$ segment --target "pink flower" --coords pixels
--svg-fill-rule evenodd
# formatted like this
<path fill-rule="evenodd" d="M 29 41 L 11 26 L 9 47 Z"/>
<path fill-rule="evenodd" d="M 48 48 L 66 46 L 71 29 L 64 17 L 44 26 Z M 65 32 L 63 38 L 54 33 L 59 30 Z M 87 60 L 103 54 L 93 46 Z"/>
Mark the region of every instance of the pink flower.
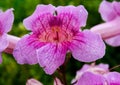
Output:
<path fill-rule="evenodd" d="M 109 71 L 108 67 L 109 68 L 108 64 L 101 64 L 94 66 L 96 65 L 89 65 L 85 64 L 82 68 L 82 69 L 78 71 L 76 77 L 72 82 L 72 83 L 76 83 L 73 85 L 120 85 L 120 73 L 116 72 L 109 72 Z"/>
<path fill-rule="evenodd" d="M 120 46 L 120 34 L 119 29 L 120 31 L 120 25 L 119 27 L 120 23 L 120 2 L 114 1 L 112 3 L 105 0 L 100 4 L 100 6 L 99 11 L 104 21 L 107 21 L 105 22 L 109 23 L 109 27 L 111 27 L 108 29 L 113 30 L 111 29 L 115 29 L 117 30 L 113 32 L 118 34 L 118 35 L 111 38 L 109 38 L 105 40 L 109 45 L 114 46 Z"/>
<path fill-rule="evenodd" d="M 84 7 L 82 6 L 81 5 L 76 7 L 72 6 L 59 6 L 55 8 L 54 6 L 50 5 L 38 5 L 34 13 L 23 21 L 24 24 L 27 29 L 32 31 L 32 33 L 26 35 L 18 42 L 14 51 L 13 54 L 15 58 L 19 64 L 34 64 L 39 63 L 41 67 L 43 67 L 46 73 L 49 74 L 53 74 L 56 69 L 64 63 L 66 54 L 67 52 L 71 52 L 74 58 L 80 61 L 87 62 L 95 61 L 96 60 L 103 57 L 105 52 L 105 46 L 102 39 L 100 35 L 90 32 L 92 31 L 87 30 L 81 31 L 79 28 L 83 26 L 85 26 L 87 17 L 87 13 L 88 14 Z"/>
<path fill-rule="evenodd" d="M 1 52 L 6 49 L 9 43 L 9 41 L 7 39 L 7 32 L 9 32 L 11 30 L 12 26 L 14 20 L 13 9 L 8 9 L 8 10 L 4 12 L 0 11 L 0 64 L 2 61 L 1 56 Z"/>

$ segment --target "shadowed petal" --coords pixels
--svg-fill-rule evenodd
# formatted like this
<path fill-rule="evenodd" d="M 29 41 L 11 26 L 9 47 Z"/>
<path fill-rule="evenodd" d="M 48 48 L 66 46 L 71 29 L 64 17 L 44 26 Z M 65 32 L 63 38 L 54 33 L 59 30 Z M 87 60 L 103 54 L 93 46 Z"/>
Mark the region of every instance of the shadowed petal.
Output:
<path fill-rule="evenodd" d="M 36 55 L 36 49 L 44 45 L 44 43 L 40 43 L 37 39 L 36 37 L 35 39 L 35 37 L 31 35 L 32 36 L 27 35 L 23 36 L 23 37 L 20 41 L 19 40 L 13 52 L 13 54 L 15 58 L 19 64 L 34 64 L 38 63 L 38 61 Z"/>
<path fill-rule="evenodd" d="M 120 46 L 120 35 L 118 35 L 116 36 L 105 40 L 107 44 L 108 44 L 115 47 Z"/>
<path fill-rule="evenodd" d="M 32 15 L 25 19 L 24 19 L 23 23 L 26 28 L 27 29 L 33 31 L 37 31 L 40 30 L 38 31 L 44 30 L 48 28 L 49 28 L 49 21 L 51 17 L 51 15 L 52 17 L 55 9 L 55 7 L 49 4 L 50 5 L 38 5 L 36 8 L 36 9 Z"/>
<path fill-rule="evenodd" d="M 6 33 L 10 31 L 11 30 L 14 19 L 13 9 L 9 9 L 5 12 L 0 12 L 0 33 L 4 33 L 5 32 Z"/>
<path fill-rule="evenodd" d="M 82 32 L 77 34 L 73 39 L 73 41 L 72 41 L 70 46 L 69 47 L 70 51 L 71 51 L 74 58 L 80 61 L 87 62 L 89 62 L 94 61 L 103 57 L 105 53 L 105 45 L 102 39 L 101 40 L 101 36 L 97 34 L 90 32 L 92 31 L 86 30 Z"/>
<path fill-rule="evenodd" d="M 4 35 L 0 36 L 0 52 L 1 52 L 6 49 L 9 43 L 9 41 L 7 39 L 7 34 L 2 34 Z"/>
<path fill-rule="evenodd" d="M 100 75 L 94 74 L 90 72 L 85 72 L 78 81 L 75 85 L 104 85 L 105 81 L 104 77 Z"/>
<path fill-rule="evenodd" d="M 105 75 L 105 76 L 107 80 L 108 84 L 109 85 L 120 85 L 120 73 L 116 72 L 110 72 Z"/>
<path fill-rule="evenodd" d="M 56 9 L 57 13 L 57 17 L 59 17 L 62 21 L 62 28 L 77 30 L 78 31 L 81 26 L 85 26 L 86 24 L 87 16 L 88 14 L 85 8 L 81 5 L 76 7 L 72 6 L 64 6 L 66 7 L 62 6 L 58 6 Z"/>
<path fill-rule="evenodd" d="M 110 21 L 116 18 L 117 15 L 113 7 L 113 4 L 104 0 L 100 5 L 99 10 L 99 11 L 104 21 Z"/>
<path fill-rule="evenodd" d="M 63 46 L 65 45 L 61 44 L 57 44 L 51 43 L 53 44 L 50 43 L 46 45 L 37 50 L 37 55 L 39 62 L 40 66 L 44 68 L 45 72 L 48 74 L 53 74 L 57 68 L 63 64 L 65 59 L 66 51 L 67 53 L 67 48 Z"/>

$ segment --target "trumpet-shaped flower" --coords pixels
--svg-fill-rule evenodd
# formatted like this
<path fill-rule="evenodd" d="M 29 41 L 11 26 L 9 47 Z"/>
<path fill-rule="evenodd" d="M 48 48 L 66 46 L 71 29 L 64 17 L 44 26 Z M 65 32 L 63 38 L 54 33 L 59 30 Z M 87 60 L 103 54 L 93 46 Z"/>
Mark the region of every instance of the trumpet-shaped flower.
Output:
<path fill-rule="evenodd" d="M 109 2 L 105 0 L 101 3 L 99 10 L 100 13 L 104 21 L 105 21 L 110 24 L 109 25 L 110 27 L 111 25 L 110 30 L 114 29 L 118 29 L 115 31 L 113 31 L 119 35 L 106 39 L 106 41 L 107 43 L 112 46 L 120 46 L 120 31 L 119 33 L 120 28 L 119 23 L 120 25 L 120 2 L 115 1 L 111 2 Z M 106 25 L 108 25 L 107 23 Z"/>
<path fill-rule="evenodd" d="M 90 32 L 92 31 L 86 30 L 82 31 L 81 32 L 80 27 L 85 26 L 87 18 L 87 14 L 88 14 L 84 7 L 81 5 L 76 7 L 72 6 L 61 6 L 55 7 L 51 5 L 38 5 L 34 13 L 23 21 L 24 24 L 27 29 L 32 31 L 33 32 L 22 37 L 22 38 L 17 44 L 13 54 L 15 58 L 19 64 L 34 64 L 39 63 L 41 67 L 43 67 L 46 73 L 49 74 L 53 74 L 54 71 L 60 66 L 64 63 L 66 54 L 68 51 L 71 52 L 74 58 L 80 61 L 87 62 L 95 61 L 96 60 L 103 57 L 103 56 L 105 52 L 105 46 L 102 39 L 100 35 Z"/>
<path fill-rule="evenodd" d="M 82 69 L 78 71 L 76 77 L 72 82 L 73 83 L 75 84 L 73 85 L 120 85 L 120 73 L 116 72 L 110 72 L 108 68 L 109 68 L 108 64 L 104 64 L 94 65 L 89 65 L 85 64 L 82 68 Z"/>
<path fill-rule="evenodd" d="M 10 31 L 14 20 L 13 9 L 8 9 L 8 10 L 4 12 L 0 11 L 0 64 L 2 61 L 1 56 L 1 52 L 6 49 L 9 43 L 7 39 L 7 32 L 9 32 Z"/>

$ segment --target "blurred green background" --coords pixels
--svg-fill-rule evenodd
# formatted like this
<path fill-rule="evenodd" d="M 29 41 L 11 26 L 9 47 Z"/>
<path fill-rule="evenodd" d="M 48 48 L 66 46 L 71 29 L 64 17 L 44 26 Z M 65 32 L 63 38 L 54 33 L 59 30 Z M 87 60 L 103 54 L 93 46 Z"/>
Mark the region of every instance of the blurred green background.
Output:
<path fill-rule="evenodd" d="M 14 8 L 14 12 L 15 18 L 12 30 L 8 33 L 10 34 L 21 37 L 22 36 L 29 32 L 25 29 L 25 28 L 22 23 L 23 19 L 27 17 L 32 14 L 38 4 L 52 4 L 56 6 L 63 5 L 74 5 L 76 6 L 82 4 L 80 5 L 84 5 L 88 12 L 89 13 L 86 27 L 84 27 L 88 29 L 91 28 L 93 26 L 103 22 L 98 11 L 99 4 L 100 4 L 102 0 L 0 0 L 0 8 L 5 11 L 6 10 L 10 8 Z M 27 79 L 32 78 L 38 79 L 40 81 L 45 85 L 52 85 L 53 83 L 53 77 L 45 74 L 41 67 L 38 65 L 18 65 L 11 54 L 3 53 L 2 55 L 3 61 L 1 65 L 0 63 L 0 85 L 25 85 Z M 106 54 L 104 57 L 104 58 L 98 60 L 97 63 L 108 63 L 110 66 L 110 68 L 120 64 L 120 51 L 119 53 L 120 48 L 118 47 L 114 48 L 110 46 L 107 45 Z M 82 62 L 78 62 L 78 61 L 71 58 L 67 65 L 66 72 L 67 76 L 67 80 L 69 83 L 68 85 L 70 84 L 70 82 L 75 76 L 77 70 L 81 68 L 81 67 L 84 63 Z M 120 72 L 120 68 L 117 68 L 113 70 L 115 70 Z M 112 1 L 114 0 L 110 0 L 108 1 Z"/>

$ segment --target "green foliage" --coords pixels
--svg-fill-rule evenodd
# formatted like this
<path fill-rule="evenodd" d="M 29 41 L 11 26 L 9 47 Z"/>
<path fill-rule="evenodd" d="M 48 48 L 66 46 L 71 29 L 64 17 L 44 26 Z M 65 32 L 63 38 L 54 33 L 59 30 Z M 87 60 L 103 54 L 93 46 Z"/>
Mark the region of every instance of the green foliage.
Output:
<path fill-rule="evenodd" d="M 52 4 L 56 6 L 63 5 L 74 5 L 76 6 L 81 4 L 84 5 L 87 10 L 89 14 L 87 24 L 85 28 L 89 28 L 95 25 L 103 22 L 101 18 L 99 13 L 98 12 L 99 4 L 100 4 L 102 0 L 0 0 L 0 8 L 4 10 L 8 9 L 9 8 L 14 8 L 15 19 L 14 24 L 12 30 L 9 34 L 16 35 L 14 36 L 19 36 L 19 37 L 24 35 L 27 33 L 29 33 L 30 32 L 26 30 L 22 23 L 23 19 L 27 17 L 33 13 L 35 9 L 38 4 Z M 17 63 L 14 59 L 12 55 L 3 53 L 3 62 L 4 63 L 0 64 L 0 85 L 25 85 L 25 84 L 28 78 L 33 78 L 37 79 L 42 82 L 46 85 L 51 85 L 53 84 L 53 80 L 52 76 L 46 75 L 42 69 L 39 65 L 21 65 L 17 64 Z M 115 66 L 119 64 L 120 57 L 120 53 L 117 51 L 120 50 L 120 48 L 119 47 L 115 48 L 108 46 L 107 45 L 106 54 L 103 59 L 101 59 L 97 61 L 97 63 L 101 63 L 101 62 L 110 64 L 110 68 L 111 67 Z M 67 65 L 66 71 L 67 75 L 67 80 L 69 83 L 70 85 L 70 82 L 74 77 L 76 73 L 77 69 L 78 71 L 84 63 L 78 62 L 78 61 L 71 58 Z M 120 68 L 117 68 L 113 70 L 115 70 L 120 71 Z M 109 0 L 111 1 L 113 0 Z"/>

